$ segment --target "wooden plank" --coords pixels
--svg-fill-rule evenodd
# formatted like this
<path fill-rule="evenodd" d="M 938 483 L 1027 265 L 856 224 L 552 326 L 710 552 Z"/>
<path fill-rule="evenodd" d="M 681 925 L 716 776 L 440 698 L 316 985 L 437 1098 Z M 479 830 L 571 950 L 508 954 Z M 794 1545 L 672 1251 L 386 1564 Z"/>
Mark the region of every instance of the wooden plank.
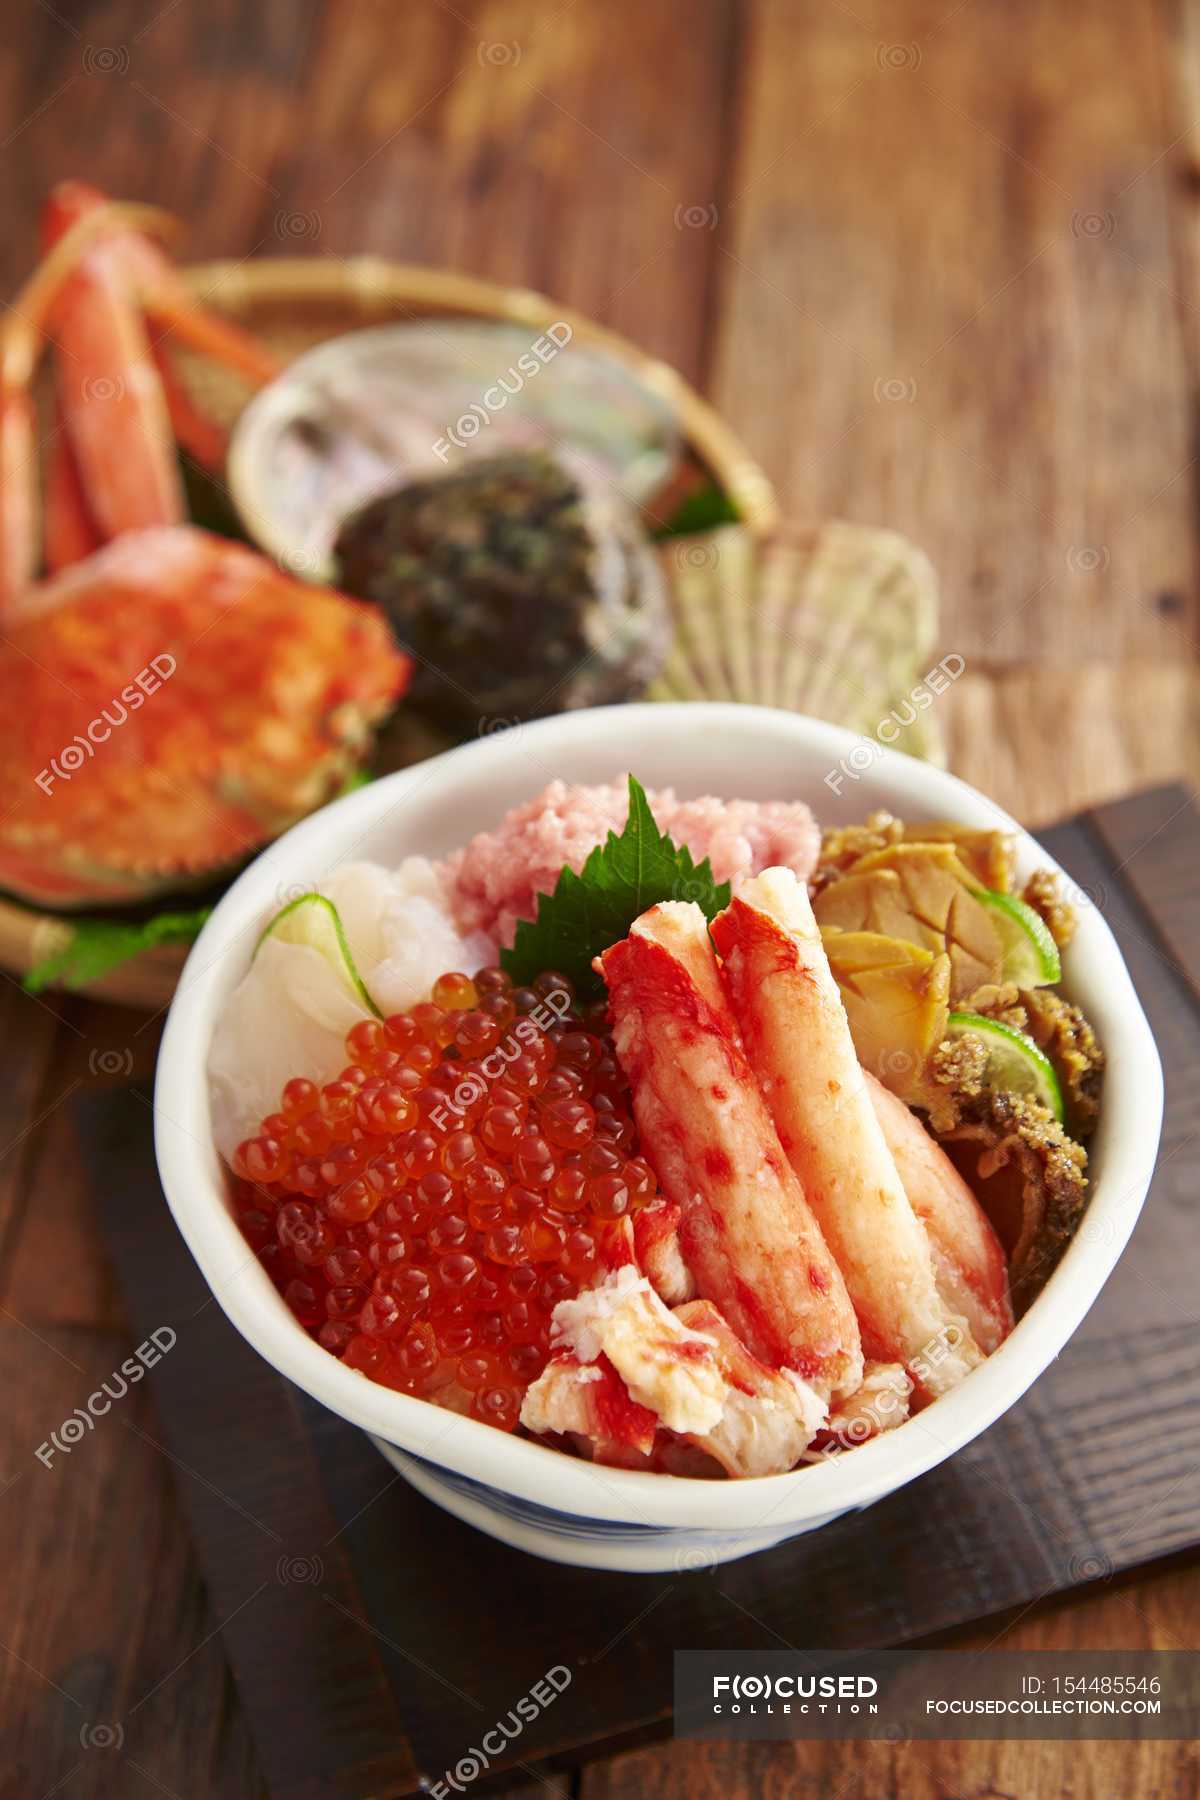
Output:
<path fill-rule="evenodd" d="M 1149 804 L 1138 808 L 1129 798 L 1100 809 L 1093 817 L 1093 827 L 1128 884 L 1133 888 L 1169 956 L 1189 978 L 1195 991 L 1200 991 L 1200 911 L 1196 903 L 1197 864 L 1183 862 L 1173 853 L 1182 820 L 1194 828 L 1197 804 L 1194 792 L 1175 786 L 1159 789 Z"/>
<path fill-rule="evenodd" d="M 337 1523 L 322 1499 L 299 1391 L 283 1385 L 226 1323 L 211 1295 L 206 1297 L 188 1257 L 163 1256 L 174 1232 L 164 1207 L 149 1219 L 127 1200 L 153 1180 L 151 1113 L 145 1096 L 127 1087 L 108 1102 L 91 1095 L 76 1108 L 90 1169 L 123 1170 L 127 1188 L 118 1201 L 106 1181 L 96 1183 L 138 1334 L 149 1334 L 155 1319 L 175 1332 L 178 1340 L 153 1375 L 164 1418 L 151 1436 L 175 1472 L 184 1509 L 205 1557 L 212 1608 L 222 1621 L 233 1672 L 257 1722 L 260 1761 L 275 1800 L 358 1800 L 362 1793 L 410 1793 L 418 1773 L 391 1694 L 383 1680 L 376 1643 L 359 1621 L 363 1604 L 349 1571 Z M 232 1355 L 213 1356 L 214 1341 Z"/>
<path fill-rule="evenodd" d="M 1159 9 L 1110 1 L 1068 10 L 1048 0 L 954 7 L 937 0 L 861 0 L 833 7 L 814 0 L 764 0 L 754 8 L 740 98 L 744 125 L 719 236 L 726 274 L 712 393 L 778 483 L 785 514 L 849 517 L 906 530 L 932 557 L 944 580 L 946 640 L 967 657 L 1075 663 L 1083 656 L 1173 657 L 1190 638 L 1197 610 L 1190 397 L 1169 231 L 1169 165 L 1158 160 L 1171 131 L 1163 112 Z"/>
<path fill-rule="evenodd" d="M 74 1800 L 128 1800 L 133 1793 L 206 1794 L 249 1800 L 261 1791 L 249 1736 L 228 1681 L 221 1640 L 208 1616 L 189 1539 L 172 1498 L 170 1467 L 149 1440 L 155 1429 L 146 1384 L 136 1385 L 63 1454 L 49 1440 L 103 1380 L 115 1396 L 120 1384 L 109 1379 L 132 1349 L 128 1338 L 104 1332 L 45 1328 L 35 1337 L 13 1323 L 0 1324 L 0 1379 L 6 1399 L 0 1430 L 0 1530 L 5 1548 L 5 1601 L 0 1658 L 0 1715 L 3 1719 L 5 1791 L 38 1800 L 61 1783 Z M 49 1467 L 36 1456 L 41 1445 L 50 1445 Z"/>
<path fill-rule="evenodd" d="M 0 976 L 0 1042 L 20 1047 L 20 1056 L 9 1058 L 5 1081 L 0 1084 L 0 1301 L 28 1191 L 27 1170 L 38 1130 L 38 1120 L 54 1113 L 64 1090 L 55 1067 L 55 1051 L 66 1029 L 60 1022 L 61 1002 L 27 996 L 11 976 Z"/>
<path fill-rule="evenodd" d="M 649 0 L 626 13 L 618 31 L 603 8 L 542 8 L 530 0 L 465 0 L 462 8 L 426 5 L 403 31 L 389 0 L 360 0 L 354 11 L 281 0 L 248 13 L 234 0 L 213 7 L 167 6 L 151 22 L 131 0 L 105 8 L 102 45 L 56 10 L 25 0 L 25 29 L 13 33 L 0 62 L 0 95 L 13 132 L 5 153 L 14 199 L 0 269 L 11 288 L 31 264 L 39 197 L 54 180 L 80 172 L 78 144 L 89 144 L 87 175 L 112 191 L 171 204 L 189 221 L 188 251 L 195 255 L 377 253 L 467 269 L 521 286 L 537 287 L 600 318 L 695 376 L 702 371 L 715 240 L 708 222 L 719 195 L 735 13 L 723 0 L 690 6 L 685 30 L 672 0 Z M 662 80 L 670 69 L 671 107 L 662 109 Z"/>
<path fill-rule="evenodd" d="M 1180 657 L 1165 662 L 1086 662 L 1073 669 L 1043 665 L 1006 667 L 969 662 L 966 671 L 938 703 L 937 718 L 945 734 L 949 767 L 1032 828 L 1062 814 L 1063 807 L 1082 810 L 1155 783 L 1183 780 L 1200 789 L 1200 675 L 1193 660 Z"/>
<path fill-rule="evenodd" d="M 189 223 L 188 248 L 197 256 L 246 252 L 275 239 L 275 218 L 283 204 L 275 163 L 303 131 L 301 86 L 321 0 L 267 0 L 250 10 L 235 0 L 217 0 L 203 7 L 167 3 L 148 8 L 123 0 L 78 20 L 63 8 L 22 0 L 0 57 L 0 104 L 8 124 L 4 149 L 11 205 L 0 260 L 7 292 L 29 271 L 35 244 L 37 211 L 48 187 L 64 177 L 84 176 L 118 195 L 153 200 L 176 208 Z"/>
<path fill-rule="evenodd" d="M 731 1795 L 779 1796 L 779 1800 L 944 1800 L 948 1795 L 1008 1796 L 1022 1800 L 1044 1795 L 1069 1795 L 1071 1800 L 1112 1800 L 1112 1796 L 1181 1796 L 1194 1792 L 1200 1767 L 1197 1745 L 1184 1742 L 926 1742 L 892 1745 L 880 1742 L 768 1744 L 675 1742 L 584 1767 L 577 1800 L 663 1800 L 683 1793 L 696 1800 L 724 1800 Z M 1195 1609 L 1200 1600 L 1200 1569 L 1175 1566 L 1132 1583 L 1105 1583 L 1072 1600 L 940 1638 L 939 1645 L 960 1650 L 1170 1649 L 1196 1646 Z"/>
<path fill-rule="evenodd" d="M 531 0 L 500 0 L 421 10 L 421 28 L 406 38 L 404 57 L 391 54 L 397 15 L 387 0 L 365 0 L 351 33 L 334 7 L 314 58 L 320 85 L 312 100 L 311 131 L 298 146 L 284 186 L 290 204 L 325 254 L 363 250 L 464 269 L 505 282 L 537 288 L 604 321 L 696 378 L 704 365 L 709 283 L 716 258 L 711 223 L 725 157 L 734 9 L 718 0 L 688 6 L 685 24 L 672 0 L 647 0 L 620 13 L 593 7 L 547 8 Z M 664 110 L 662 84 L 669 70 L 670 106 Z"/>
<path fill-rule="evenodd" d="M 0 1302 L 12 1315 L 34 1325 L 99 1325 L 119 1330 L 123 1317 L 98 1228 L 93 1195 L 80 1145 L 72 1126 L 68 1102 L 79 1093 L 103 1093 L 136 1078 L 150 1091 L 161 1024 L 125 1007 L 87 1002 L 60 996 L 54 1002 L 62 1021 L 37 1107 L 28 1112 L 30 1126 L 19 1162 L 19 1205 L 15 1205 L 0 1271 Z M 26 995 L 24 1004 L 31 1014 L 36 1002 Z M 61 1254 L 64 1243 L 72 1246 L 70 1255 Z"/>

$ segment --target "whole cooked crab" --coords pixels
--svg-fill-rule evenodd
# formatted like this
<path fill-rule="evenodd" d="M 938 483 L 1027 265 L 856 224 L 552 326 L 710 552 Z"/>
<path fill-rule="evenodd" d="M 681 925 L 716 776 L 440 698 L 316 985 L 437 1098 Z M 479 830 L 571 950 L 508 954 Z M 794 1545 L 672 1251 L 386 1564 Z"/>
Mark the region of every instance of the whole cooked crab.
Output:
<path fill-rule="evenodd" d="M 246 855 L 336 792 L 367 747 L 370 730 L 402 693 L 409 667 L 374 607 L 292 578 L 255 551 L 186 524 L 175 442 L 210 468 L 222 462 L 223 436 L 196 408 L 172 372 L 165 346 L 170 337 L 229 363 L 255 384 L 270 379 L 278 365 L 253 339 L 193 302 L 150 232 L 163 230 L 161 214 L 115 204 L 80 183 L 56 188 L 46 208 L 47 257 L 8 314 L 0 341 L 0 887 L 26 900 L 58 907 L 127 902 L 196 880 Z M 56 356 L 55 415 L 46 443 L 41 532 L 38 528 L 37 423 L 30 382 L 45 344 Z M 40 538 L 46 575 L 36 580 Z"/>

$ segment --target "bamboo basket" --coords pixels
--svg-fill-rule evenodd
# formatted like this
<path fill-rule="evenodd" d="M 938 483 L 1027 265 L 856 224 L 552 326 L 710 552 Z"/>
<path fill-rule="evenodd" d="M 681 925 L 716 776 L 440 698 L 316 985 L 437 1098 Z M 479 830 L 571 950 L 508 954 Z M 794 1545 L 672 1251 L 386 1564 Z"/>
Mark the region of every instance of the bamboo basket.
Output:
<path fill-rule="evenodd" d="M 209 305 L 236 318 L 288 359 L 332 336 L 373 325 L 442 316 L 523 324 L 538 333 L 560 319 L 571 325 L 576 341 L 608 352 L 671 407 L 678 423 L 682 445 L 733 501 L 748 534 L 766 540 L 778 525 L 778 510 L 771 484 L 732 430 L 677 372 L 612 332 L 530 290 L 504 286 L 453 272 L 400 264 L 373 257 L 223 261 L 194 266 L 186 272 L 191 290 Z M 130 960 L 87 990 L 92 996 L 153 1010 L 168 1005 L 187 953 L 187 946 L 160 946 Z M 62 917 L 0 899 L 0 967 L 19 977 L 64 947 L 71 927 Z M 210 411 L 230 424 L 249 396 L 236 376 L 181 355 L 182 373 Z"/>

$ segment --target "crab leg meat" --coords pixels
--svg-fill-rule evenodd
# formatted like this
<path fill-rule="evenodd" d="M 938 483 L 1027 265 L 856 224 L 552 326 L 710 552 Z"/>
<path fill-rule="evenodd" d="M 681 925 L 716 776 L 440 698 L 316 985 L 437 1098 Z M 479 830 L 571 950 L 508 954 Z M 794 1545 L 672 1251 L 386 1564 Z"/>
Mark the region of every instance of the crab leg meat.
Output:
<path fill-rule="evenodd" d="M 571 1354 L 552 1357 L 539 1377 L 526 1391 L 520 1415 L 522 1425 L 536 1435 L 554 1434 L 570 1437 L 598 1463 L 613 1465 L 644 1466 L 654 1448 L 659 1422 L 656 1414 L 632 1399 L 624 1382 L 606 1356 L 586 1365 Z"/>
<path fill-rule="evenodd" d="M 866 1071 L 870 1099 L 909 1202 L 924 1227 L 929 1240 L 936 1283 L 945 1302 L 966 1319 L 980 1348 L 989 1355 L 1012 1330 L 1013 1315 L 1005 1253 L 997 1235 L 973 1192 L 939 1144 L 932 1138 L 907 1104 Z"/>
<path fill-rule="evenodd" d="M 770 1368 L 750 1354 L 711 1301 L 695 1300 L 670 1312 L 635 1266 L 627 1264 L 598 1286 L 555 1308 L 553 1332 L 560 1349 L 526 1393 L 520 1420 L 530 1431 L 566 1435 L 583 1442 L 597 1462 L 643 1460 L 680 1440 L 716 1460 L 730 1475 L 751 1476 L 779 1473 L 793 1467 L 826 1417 L 826 1401 L 792 1371 Z"/>
<path fill-rule="evenodd" d="M 867 1361 L 862 1386 L 830 1414 L 815 1441 L 818 1449 L 847 1449 L 902 1424 L 909 1416 L 912 1382 L 901 1364 Z"/>
<path fill-rule="evenodd" d="M 683 1256 L 678 1234 L 682 1215 L 679 1205 L 659 1199 L 637 1213 L 632 1224 L 638 1265 L 645 1270 L 656 1292 L 670 1305 L 677 1305 L 695 1297 L 695 1282 Z"/>
<path fill-rule="evenodd" d="M 617 1055 L 632 1084 L 634 1108 L 646 1155 L 655 1166 L 666 1197 L 680 1207 L 679 1243 L 700 1295 L 714 1302 L 750 1351 L 770 1366 L 790 1368 L 825 1399 L 854 1390 L 861 1378 L 861 1342 L 845 1284 L 779 1141 L 725 1000 L 703 915 L 695 904 L 672 902 L 655 907 L 636 921 L 628 936 L 597 959 L 608 988 Z"/>
<path fill-rule="evenodd" d="M 790 870 L 775 867 L 747 883 L 712 926 L 733 1008 L 780 1138 L 814 1210 L 855 1304 L 867 1357 L 903 1364 L 926 1395 L 933 1397 L 956 1384 L 981 1358 L 966 1321 L 938 1293 L 928 1237 L 908 1200 L 873 1109 L 835 979 L 829 967 L 805 887 Z"/>
<path fill-rule="evenodd" d="M 751 1355 L 711 1301 L 695 1300 L 675 1309 L 675 1320 L 712 1342 L 714 1359 L 725 1383 L 721 1416 L 708 1430 L 685 1432 L 688 1442 L 712 1456 L 731 1477 L 756 1477 L 782 1473 L 794 1467 L 824 1419 L 823 1408 L 813 1408 L 811 1390 L 786 1370 L 772 1369 Z"/>

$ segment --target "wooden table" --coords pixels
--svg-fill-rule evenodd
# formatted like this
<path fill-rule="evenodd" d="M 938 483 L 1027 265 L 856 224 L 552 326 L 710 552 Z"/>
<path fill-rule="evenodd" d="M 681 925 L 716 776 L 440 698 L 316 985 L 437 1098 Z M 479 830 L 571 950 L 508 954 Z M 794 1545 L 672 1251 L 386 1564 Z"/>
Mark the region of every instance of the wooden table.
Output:
<path fill-rule="evenodd" d="M 1156 779 L 1197 775 L 1195 394 L 1200 353 L 1198 190 L 1200 179 L 1200 13 L 1185 0 L 1066 7 L 1049 0 L 609 0 L 408 0 L 168 0 L 159 10 L 124 0 L 89 8 L 24 0 L 2 37 L 6 292 L 30 264 L 39 197 L 69 173 L 172 206 L 190 220 L 194 255 L 379 252 L 531 285 L 586 311 L 676 364 L 720 405 L 770 470 L 790 516 L 840 515 L 905 530 L 930 552 L 944 580 L 944 647 L 965 657 L 968 671 L 940 704 L 953 767 L 1032 824 Z M 0 996 L 0 1351 L 5 1382 L 0 1792 L 17 1796 L 251 1796 L 261 1791 L 254 1757 L 172 1493 L 205 1475 L 168 1466 L 144 1392 L 48 1471 L 34 1451 L 129 1348 L 62 1104 L 80 1088 L 152 1069 L 158 1022 L 77 1002 L 33 1000 L 9 985 Z M 583 1771 L 582 1800 L 678 1793 L 863 1797 L 1191 1795 L 1200 1783 L 1194 1746 L 1163 1745 L 658 1746 Z M 1185 1563 L 978 1630 L 968 1641 L 1026 1647 L 1194 1645 L 1200 1575 Z"/>

